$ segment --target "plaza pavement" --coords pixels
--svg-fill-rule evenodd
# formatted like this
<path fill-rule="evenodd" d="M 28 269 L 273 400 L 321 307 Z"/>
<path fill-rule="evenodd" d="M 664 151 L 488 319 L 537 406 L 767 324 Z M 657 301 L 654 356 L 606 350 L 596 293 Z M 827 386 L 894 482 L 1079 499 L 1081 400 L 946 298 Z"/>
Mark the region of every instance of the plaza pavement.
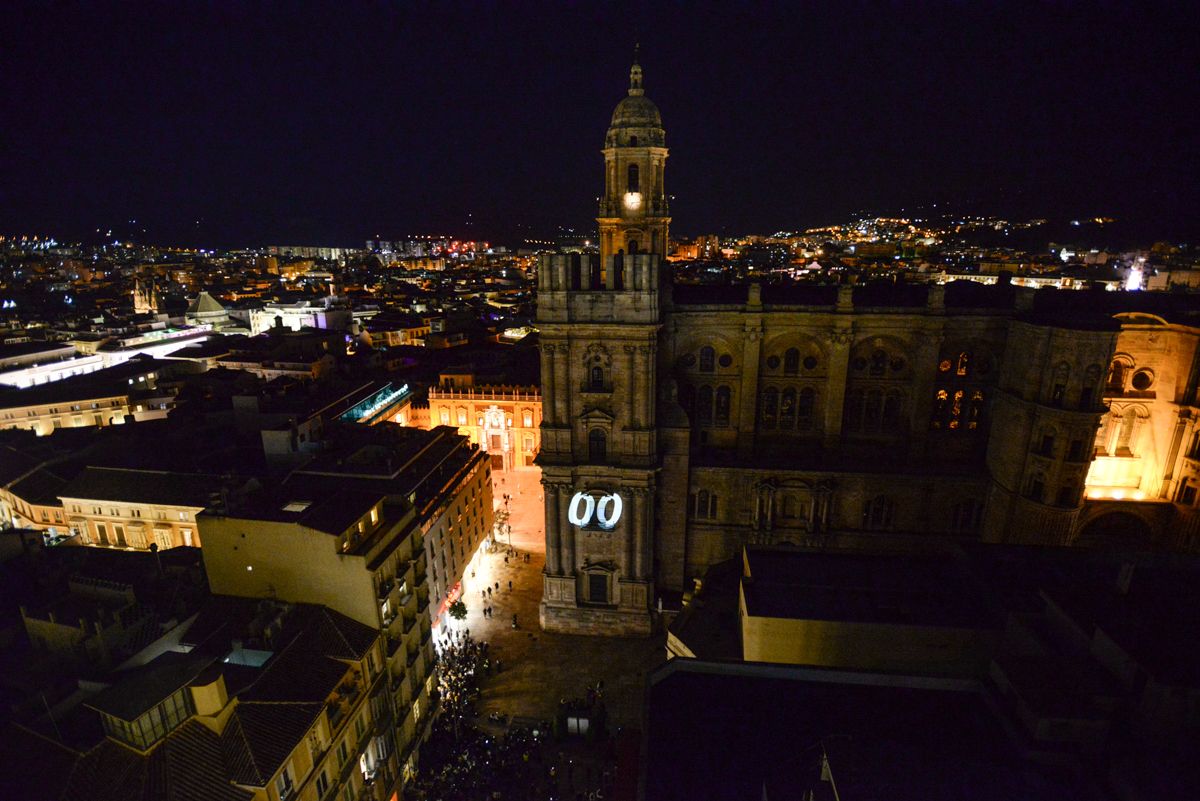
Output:
<path fill-rule="evenodd" d="M 500 659 L 503 671 L 485 678 L 479 710 L 483 719 L 493 712 L 526 719 L 553 720 L 561 699 L 585 697 L 587 688 L 602 680 L 611 731 L 619 727 L 640 727 L 646 673 L 665 659 L 665 637 L 661 633 L 648 638 L 604 638 L 546 633 L 539 629 L 538 616 L 545 556 L 544 518 L 540 469 L 494 473 L 494 498 L 501 509 L 505 492 L 512 496 L 509 503 L 512 547 L 519 553 L 505 564 L 505 548 L 479 554 L 474 577 L 469 572 L 464 578 L 464 600 L 469 611 L 466 620 L 452 626 L 469 629 L 471 637 L 489 642 L 493 661 Z M 490 585 L 494 589 L 490 601 L 481 601 L 481 590 Z M 487 620 L 481 610 L 490 602 L 495 616 Z M 519 629 L 512 629 L 512 614 L 518 615 Z M 531 553 L 530 563 L 525 563 L 520 555 Z"/>

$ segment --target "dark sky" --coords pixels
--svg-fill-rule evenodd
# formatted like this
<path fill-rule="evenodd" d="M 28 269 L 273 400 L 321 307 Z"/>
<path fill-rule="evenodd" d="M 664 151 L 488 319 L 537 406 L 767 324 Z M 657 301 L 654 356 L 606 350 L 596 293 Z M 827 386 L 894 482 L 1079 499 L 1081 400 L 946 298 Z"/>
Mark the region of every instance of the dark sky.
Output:
<path fill-rule="evenodd" d="M 672 153 L 666 176 L 680 233 L 768 231 L 837 222 L 856 209 L 892 211 L 935 202 L 997 213 L 1061 217 L 1107 214 L 1133 221 L 1146 237 L 1200 238 L 1200 57 L 1200 14 L 1190 2 L 1171 6 L 996 3 L 850 5 L 616 4 L 239 3 L 6 4 L 0 15 L 0 233 L 47 233 L 70 238 L 137 218 L 153 241 L 198 244 L 356 244 L 369 237 L 431 232 L 512 241 L 524 232 L 591 224 L 601 177 L 600 145 L 613 107 L 625 92 L 633 42 L 641 40 L 648 95 L 661 107 Z"/>

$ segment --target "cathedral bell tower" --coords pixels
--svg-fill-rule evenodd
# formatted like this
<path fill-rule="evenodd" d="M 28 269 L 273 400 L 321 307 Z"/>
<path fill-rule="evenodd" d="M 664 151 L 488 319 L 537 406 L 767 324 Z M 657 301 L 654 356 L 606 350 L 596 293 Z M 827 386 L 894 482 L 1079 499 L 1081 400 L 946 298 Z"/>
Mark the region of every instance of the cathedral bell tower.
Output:
<path fill-rule="evenodd" d="M 544 629 L 572 633 L 617 635 L 648 634 L 651 629 L 650 606 L 654 599 L 656 504 L 660 460 L 656 419 L 657 358 L 665 287 L 661 260 L 666 251 L 669 219 L 662 171 L 668 153 L 659 110 L 643 93 L 641 67 L 634 62 L 627 96 L 616 106 L 604 145 L 605 191 L 599 209 L 600 254 L 544 255 L 538 266 L 538 325 L 540 336 L 543 410 L 542 441 L 539 457 L 545 491 L 546 561 L 540 619 Z"/>
<path fill-rule="evenodd" d="M 616 254 L 654 253 L 665 257 L 668 245 L 669 209 L 664 187 L 664 168 L 668 153 L 659 109 L 644 95 L 642 69 L 636 60 L 631 68 L 628 95 L 616 106 L 602 152 L 605 160 L 605 192 L 600 202 L 598 218 L 601 256 L 603 261 Z"/>

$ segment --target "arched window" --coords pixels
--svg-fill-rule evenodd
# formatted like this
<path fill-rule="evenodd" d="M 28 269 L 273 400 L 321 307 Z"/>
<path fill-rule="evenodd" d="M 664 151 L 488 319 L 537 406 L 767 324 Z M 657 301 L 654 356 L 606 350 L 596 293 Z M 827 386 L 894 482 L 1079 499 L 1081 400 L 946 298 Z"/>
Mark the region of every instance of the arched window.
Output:
<path fill-rule="evenodd" d="M 1095 395 L 1100 378 L 1101 373 L 1101 369 L 1100 365 L 1094 364 L 1086 368 L 1080 394 L 1079 407 L 1082 410 L 1091 410 L 1095 405 Z"/>
<path fill-rule="evenodd" d="M 467 412 L 465 408 L 459 408 L 457 411 L 457 418 L 459 426 L 467 426 Z"/>
<path fill-rule="evenodd" d="M 709 386 L 701 386 L 697 392 L 696 401 L 696 410 L 698 423 L 705 425 L 711 424 L 713 417 L 713 389 Z"/>
<path fill-rule="evenodd" d="M 719 426 L 729 426 L 731 399 L 731 389 L 727 386 L 720 386 L 716 392 L 714 423 Z"/>
<path fill-rule="evenodd" d="M 813 416 L 815 404 L 815 390 L 811 387 L 805 387 L 800 390 L 797 403 L 797 426 L 798 430 L 805 431 L 811 430 L 813 426 Z"/>
<path fill-rule="evenodd" d="M 715 350 L 710 346 L 703 346 L 699 352 L 699 370 L 703 372 L 714 372 L 715 368 Z"/>
<path fill-rule="evenodd" d="M 967 419 L 967 425 L 968 429 L 977 429 L 983 417 L 984 405 L 984 394 L 982 390 L 973 390 L 968 408 Z"/>
<path fill-rule="evenodd" d="M 866 392 L 863 410 L 863 429 L 870 432 L 878 432 L 880 428 L 881 417 L 883 402 L 883 392 L 878 389 L 871 389 Z"/>
<path fill-rule="evenodd" d="M 1050 399 L 1051 405 L 1061 408 L 1065 404 L 1066 389 L 1070 373 L 1070 368 L 1068 364 L 1064 362 L 1056 366 L 1051 384 Z"/>
<path fill-rule="evenodd" d="M 440 421 L 442 425 L 449 425 L 450 421 L 450 413 L 449 408 L 443 407 L 440 410 Z"/>
<path fill-rule="evenodd" d="M 1074 482 L 1065 482 L 1059 489 L 1056 500 L 1056 506 L 1071 508 L 1077 505 L 1078 497 L 1078 491 Z"/>
<path fill-rule="evenodd" d="M 793 519 L 797 517 L 797 503 L 794 495 L 788 493 L 783 495 L 782 500 L 782 506 L 781 517 L 789 519 Z"/>
<path fill-rule="evenodd" d="M 522 418 L 523 426 L 527 428 L 532 427 L 533 423 L 533 414 L 531 410 L 525 409 L 522 413 Z"/>
<path fill-rule="evenodd" d="M 800 354 L 798 349 L 794 348 L 790 348 L 785 352 L 784 359 L 784 365 L 785 373 L 789 375 L 793 375 L 798 374 L 800 362 Z"/>
<path fill-rule="evenodd" d="M 696 391 L 692 385 L 684 383 L 679 385 L 678 396 L 678 400 L 681 407 L 687 412 L 690 418 L 694 414 L 695 410 Z"/>
<path fill-rule="evenodd" d="M 794 428 L 795 424 L 796 402 L 796 389 L 789 387 L 783 391 L 781 398 L 779 424 L 781 429 L 790 430 Z"/>
<path fill-rule="evenodd" d="M 843 425 L 844 429 L 849 432 L 857 432 L 862 430 L 862 422 L 863 390 L 855 388 L 847 391 L 844 402 Z"/>
<path fill-rule="evenodd" d="M 1127 374 L 1130 366 L 1120 359 L 1116 359 L 1111 363 L 1106 388 L 1109 393 L 1118 394 L 1123 393 Z"/>
<path fill-rule="evenodd" d="M 951 514 L 951 531 L 955 533 L 973 533 L 977 531 L 980 523 L 982 506 L 976 499 L 968 499 L 959 502 L 952 507 Z"/>
<path fill-rule="evenodd" d="M 903 407 L 903 402 L 902 397 L 899 391 L 893 390 L 888 392 L 884 400 L 882 415 L 882 430 L 889 432 L 893 431 L 900 426 Z"/>
<path fill-rule="evenodd" d="M 948 421 L 950 407 L 949 394 L 946 389 L 938 389 L 935 394 L 935 399 L 933 412 L 931 420 L 931 428 L 940 429 L 947 425 Z"/>
<path fill-rule="evenodd" d="M 631 136 L 629 140 L 629 147 L 637 147 L 639 141 L 637 136 Z"/>
<path fill-rule="evenodd" d="M 1039 472 L 1031 475 L 1028 481 L 1026 489 L 1026 497 L 1040 503 L 1044 502 L 1045 490 L 1045 475 Z"/>
<path fill-rule="evenodd" d="M 603 430 L 599 429 L 592 429 L 588 435 L 588 442 L 589 462 L 596 464 L 602 464 L 606 462 L 606 436 Z"/>
<path fill-rule="evenodd" d="M 1055 456 L 1056 444 L 1056 430 L 1052 428 L 1044 428 L 1041 433 L 1039 442 L 1037 446 L 1037 453 L 1042 456 L 1052 458 Z"/>
<path fill-rule="evenodd" d="M 596 365 L 590 368 L 589 389 L 592 391 L 603 391 L 605 387 L 604 374 L 603 367 Z"/>
<path fill-rule="evenodd" d="M 702 519 L 715 519 L 717 515 L 717 495 L 706 490 L 700 490 L 697 494 L 693 496 L 693 502 L 692 513 L 695 518 Z"/>
<path fill-rule="evenodd" d="M 967 376 L 969 368 L 969 353 L 964 351 L 959 353 L 956 363 L 956 375 L 962 377 Z"/>
<path fill-rule="evenodd" d="M 761 409 L 761 420 L 763 428 L 768 429 L 774 429 L 777 424 L 779 393 L 777 389 L 773 387 L 769 387 L 763 391 Z"/>
<path fill-rule="evenodd" d="M 875 350 L 872 354 L 870 360 L 870 366 L 869 373 L 873 376 L 884 376 L 888 363 L 888 356 L 886 352 L 882 350 Z"/>
<path fill-rule="evenodd" d="M 639 192 L 639 169 L 637 164 L 631 164 L 628 166 L 627 181 L 627 192 Z"/>
<path fill-rule="evenodd" d="M 871 530 L 886 530 L 892 527 L 894 520 L 894 502 L 888 496 L 880 495 L 871 499 L 864 505 L 863 520 L 863 528 Z"/>

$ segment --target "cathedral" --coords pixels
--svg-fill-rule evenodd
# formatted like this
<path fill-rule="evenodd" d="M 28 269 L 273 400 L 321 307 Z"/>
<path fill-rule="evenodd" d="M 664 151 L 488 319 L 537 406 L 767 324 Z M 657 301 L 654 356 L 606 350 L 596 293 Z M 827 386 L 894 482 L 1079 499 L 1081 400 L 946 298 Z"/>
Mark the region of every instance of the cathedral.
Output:
<path fill-rule="evenodd" d="M 537 272 L 542 396 L 540 464 L 545 488 L 546 548 L 541 624 L 550 631 L 620 635 L 648 633 L 658 600 L 690 591 L 711 564 L 736 556 L 748 542 L 828 549 L 913 550 L 964 540 L 1063 546 L 1200 549 L 1197 487 L 1200 483 L 1200 315 L 1189 297 L 1175 294 L 1038 290 L 960 282 L 951 284 L 674 286 L 665 260 L 671 219 L 664 178 L 668 150 L 660 110 L 644 93 L 642 68 L 635 64 L 604 141 L 604 192 L 599 205 L 600 254 L 545 255 Z"/>

